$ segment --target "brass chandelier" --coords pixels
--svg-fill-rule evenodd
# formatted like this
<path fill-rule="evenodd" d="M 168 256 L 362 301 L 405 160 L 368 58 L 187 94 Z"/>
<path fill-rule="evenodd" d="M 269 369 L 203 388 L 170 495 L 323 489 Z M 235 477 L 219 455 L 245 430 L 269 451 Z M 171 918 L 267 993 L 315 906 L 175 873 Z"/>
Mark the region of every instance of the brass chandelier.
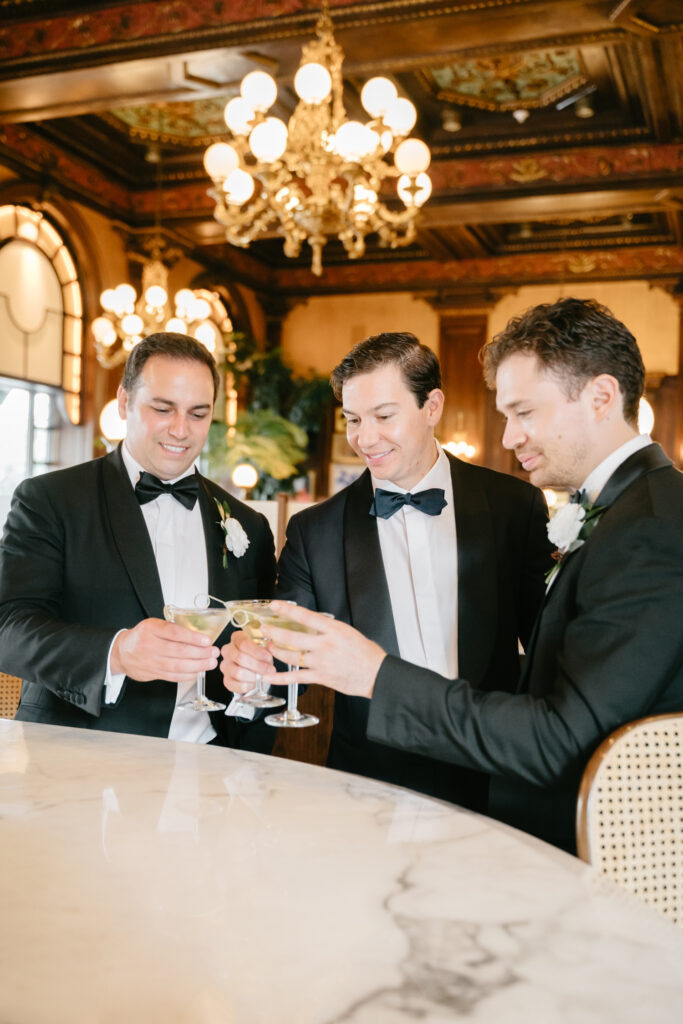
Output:
<path fill-rule="evenodd" d="M 240 95 L 229 101 L 223 114 L 232 139 L 209 146 L 203 163 L 214 184 L 209 193 L 216 203 L 214 217 L 224 226 L 229 243 L 246 248 L 252 241 L 270 234 L 283 235 L 285 256 L 298 257 L 303 241 L 312 249 L 312 273 L 322 274 L 322 249 L 330 235 L 340 239 L 350 259 L 364 255 L 366 235 L 377 232 L 380 245 L 394 248 L 410 244 L 415 239 L 417 213 L 432 191 L 427 171 L 431 152 L 422 140 L 407 137 L 416 122 L 416 107 L 407 99 L 399 97 L 393 82 L 380 76 L 367 81 L 361 93 L 361 102 L 371 119 L 366 123 L 347 120 L 343 102 L 342 62 L 345 54 L 334 38 L 331 21 L 325 8 L 316 25 L 316 39 L 305 46 L 293 86 L 300 99 L 287 123 L 267 114 L 278 96 L 274 78 L 262 71 L 251 71 L 241 82 Z M 388 206 L 390 191 L 382 186 L 395 179 L 395 194 L 403 205 Z"/>
<path fill-rule="evenodd" d="M 218 295 L 205 289 L 182 288 L 176 292 L 171 305 L 168 287 L 168 270 L 161 258 L 161 249 L 158 245 L 152 248 L 151 257 L 143 260 L 141 293 L 139 299 L 134 286 L 127 282 L 105 290 L 99 298 L 103 313 L 92 322 L 92 330 L 98 362 L 106 368 L 111 368 L 125 361 L 132 348 L 145 337 L 157 331 L 167 331 L 187 334 L 194 337 L 214 353 L 219 354 L 224 346 L 224 338 L 232 333 L 232 323 Z"/>

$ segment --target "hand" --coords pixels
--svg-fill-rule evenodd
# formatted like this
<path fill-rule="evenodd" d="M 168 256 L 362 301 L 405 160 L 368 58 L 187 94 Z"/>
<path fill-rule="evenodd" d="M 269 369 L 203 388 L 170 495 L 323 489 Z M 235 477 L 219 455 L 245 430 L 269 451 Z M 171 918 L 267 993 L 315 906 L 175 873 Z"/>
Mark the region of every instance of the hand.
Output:
<path fill-rule="evenodd" d="M 143 682 L 158 679 L 163 679 L 176 682 L 191 682 L 196 680 L 198 673 L 215 668 L 219 651 L 205 635 L 165 620 L 152 618 L 143 620 L 132 629 L 124 630 L 115 638 L 111 651 L 110 666 L 113 674 L 124 673 L 132 679 Z"/>
<path fill-rule="evenodd" d="M 372 697 L 376 676 L 387 652 L 349 625 L 295 605 L 274 601 L 271 606 L 273 610 L 315 630 L 315 635 L 283 629 L 264 623 L 263 632 L 271 641 L 267 648 L 274 657 L 288 664 L 299 661 L 299 669 L 282 673 L 270 672 L 263 673 L 264 683 L 283 685 L 287 683 L 320 684 L 353 696 Z"/>
<path fill-rule="evenodd" d="M 221 668 L 224 686 L 233 693 L 240 695 L 252 692 L 256 685 L 255 675 L 261 675 L 273 669 L 273 658 L 264 648 L 256 644 L 243 631 L 235 631 L 231 636 L 229 644 L 225 645 L 220 652 L 222 657 Z"/>

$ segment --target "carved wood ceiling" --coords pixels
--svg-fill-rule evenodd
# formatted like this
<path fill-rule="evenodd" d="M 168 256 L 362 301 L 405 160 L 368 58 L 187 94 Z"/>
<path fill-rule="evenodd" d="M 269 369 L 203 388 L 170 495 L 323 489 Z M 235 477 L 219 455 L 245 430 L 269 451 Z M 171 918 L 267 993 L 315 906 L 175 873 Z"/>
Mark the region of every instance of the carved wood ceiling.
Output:
<path fill-rule="evenodd" d="M 424 209 L 416 245 L 390 252 L 369 244 L 367 257 L 352 264 L 332 242 L 325 248 L 323 279 L 311 276 L 307 249 L 297 261 L 285 259 L 279 239 L 265 240 L 243 251 L 227 246 L 213 217 L 201 158 L 207 144 L 222 134 L 222 108 L 248 70 L 263 66 L 278 78 L 281 116 L 294 107 L 292 80 L 303 46 L 312 36 L 319 5 L 292 0 L 182 0 L 74 3 L 67 0 L 0 0 L 0 165 L 107 213 L 136 234 L 152 228 L 161 206 L 164 227 L 200 261 L 263 289 L 289 294 L 384 289 L 447 292 L 580 277 L 673 279 L 683 274 L 683 8 L 682 0 L 557 0 L 541 3 L 529 0 L 329 2 L 336 35 L 345 52 L 345 104 L 351 117 L 359 108 L 360 86 L 374 73 L 388 74 L 419 109 L 417 133 L 432 147 L 433 196 Z"/>

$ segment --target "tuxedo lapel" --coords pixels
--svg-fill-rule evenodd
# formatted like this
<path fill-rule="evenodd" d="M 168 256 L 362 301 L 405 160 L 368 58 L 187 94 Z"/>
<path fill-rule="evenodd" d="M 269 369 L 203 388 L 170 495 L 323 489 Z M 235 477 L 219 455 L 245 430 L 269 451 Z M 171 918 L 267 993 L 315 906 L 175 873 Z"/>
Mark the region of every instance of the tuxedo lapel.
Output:
<path fill-rule="evenodd" d="M 609 509 L 633 483 L 648 472 L 671 466 L 671 462 L 658 444 L 652 444 L 636 452 L 618 466 L 606 483 L 596 499 L 595 506 L 604 509 L 607 516 Z M 526 652 L 525 669 L 520 680 L 520 689 L 526 688 L 526 677 L 533 663 L 533 653 L 543 621 L 543 614 L 551 601 L 556 602 L 562 600 L 562 596 L 574 573 L 572 569 L 574 555 L 583 550 L 583 545 L 565 557 L 560 567 L 556 578 L 547 592 L 543 605 L 535 623 Z M 600 523 L 598 523 L 586 544 L 599 535 Z"/>
<path fill-rule="evenodd" d="M 213 495 L 210 489 L 209 480 L 198 474 L 199 482 L 198 498 L 205 538 L 207 565 L 208 593 L 213 595 L 227 599 L 226 588 L 230 572 L 234 568 L 236 559 L 228 552 L 228 568 L 223 568 L 223 549 L 225 538 L 223 531 L 220 525 L 220 515 Z"/>
<path fill-rule="evenodd" d="M 448 456 L 451 468 L 457 542 L 458 610 L 458 675 L 476 683 L 483 676 L 491 655 L 491 640 L 497 634 L 497 589 L 498 569 L 495 557 L 495 547 L 490 509 L 485 492 L 473 474 L 468 474 L 465 466 L 452 456 Z"/>
<path fill-rule="evenodd" d="M 208 587 L 209 593 L 226 600 L 242 596 L 239 584 L 243 573 L 243 558 L 238 558 L 230 551 L 226 551 L 226 566 L 223 565 L 223 551 L 225 543 L 225 536 L 220 520 L 220 515 L 216 502 L 218 500 L 227 502 L 232 517 L 243 526 L 236 505 L 223 495 L 214 494 L 212 482 L 198 473 L 199 483 L 198 499 L 200 507 L 205 537 L 208 574 Z"/>
<path fill-rule="evenodd" d="M 637 451 L 622 463 L 612 474 L 595 501 L 595 506 L 607 508 L 614 503 L 623 492 L 640 477 L 646 473 L 673 465 L 671 461 L 665 454 L 658 444 L 652 444 Z"/>
<path fill-rule="evenodd" d="M 134 589 L 147 617 L 162 617 L 164 602 L 154 552 L 140 507 L 118 449 L 102 459 L 103 487 L 105 500 L 113 537 Z"/>
<path fill-rule="evenodd" d="M 351 623 L 369 638 L 382 646 L 388 653 L 398 655 L 398 645 L 375 517 L 369 515 L 373 495 L 370 474 L 367 470 L 349 487 L 343 518 L 343 538 L 347 588 Z"/>

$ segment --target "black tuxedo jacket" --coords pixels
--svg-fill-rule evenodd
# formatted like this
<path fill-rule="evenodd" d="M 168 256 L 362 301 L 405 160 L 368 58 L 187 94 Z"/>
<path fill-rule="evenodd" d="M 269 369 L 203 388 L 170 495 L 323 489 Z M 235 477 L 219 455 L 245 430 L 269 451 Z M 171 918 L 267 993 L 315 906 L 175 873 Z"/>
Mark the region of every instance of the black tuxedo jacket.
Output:
<path fill-rule="evenodd" d="M 468 464 L 449 456 L 453 485 L 458 557 L 458 653 L 460 670 L 484 692 L 500 684 L 513 691 L 519 676 L 518 637 L 526 644 L 544 593 L 544 572 L 551 563 L 546 531 L 547 512 L 541 491 L 515 478 Z M 373 492 L 368 470 L 357 481 L 327 501 L 296 514 L 290 521 L 278 568 L 277 595 L 314 609 L 332 613 L 337 619 L 350 623 L 395 656 L 399 651 L 375 518 L 369 514 Z M 328 761 L 328 766 L 384 780 L 481 809 L 485 801 L 486 777 L 433 759 L 428 750 L 410 754 L 369 740 L 365 735 L 370 701 L 336 694 L 334 719 Z"/>
<path fill-rule="evenodd" d="M 103 704 L 103 685 L 109 648 L 116 632 L 149 617 L 163 618 L 163 599 L 155 558 L 142 513 L 118 449 L 104 458 L 23 481 L 16 490 L 0 547 L 0 665 L 4 671 L 24 679 L 17 719 L 166 737 L 175 706 L 177 685 L 164 681 L 140 682 L 127 679 L 116 705 Z M 224 599 L 271 596 L 276 564 L 272 536 L 266 519 L 200 475 L 199 499 L 207 550 L 209 593 Z M 228 552 L 226 569 L 222 565 L 223 534 L 214 498 L 225 501 L 250 538 L 250 546 L 240 559 Z M 219 712 L 211 716 L 221 741 L 238 746 L 267 732 L 241 724 Z M 218 668 L 207 675 L 207 693 L 218 699 L 227 697 Z M 217 643 L 225 643 L 230 630 L 226 630 Z"/>
<path fill-rule="evenodd" d="M 388 656 L 378 672 L 367 732 L 375 740 L 491 773 L 490 814 L 574 853 L 575 845 L 574 819 L 578 787 L 583 769 L 596 746 L 617 727 L 645 715 L 683 711 L 683 478 L 656 444 L 636 452 L 617 469 L 595 501 L 607 510 L 585 543 L 565 560 L 546 598 L 534 630 L 517 694 L 480 692 L 463 680 L 449 681 Z"/>

